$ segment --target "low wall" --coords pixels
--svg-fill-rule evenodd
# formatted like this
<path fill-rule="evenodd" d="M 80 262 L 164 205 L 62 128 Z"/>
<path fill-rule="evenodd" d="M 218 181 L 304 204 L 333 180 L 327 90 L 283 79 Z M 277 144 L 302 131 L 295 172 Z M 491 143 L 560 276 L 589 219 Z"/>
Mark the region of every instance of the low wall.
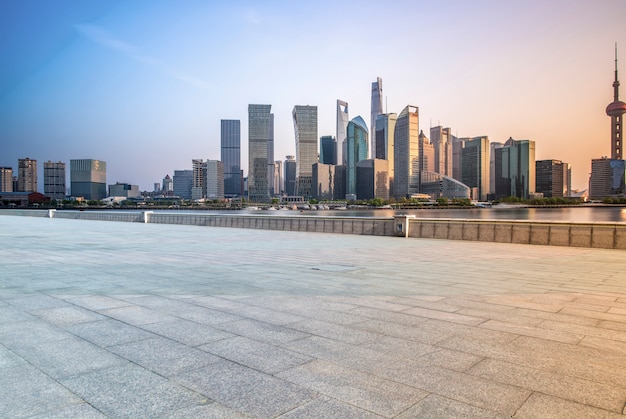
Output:
<path fill-rule="evenodd" d="M 344 234 L 350 234 L 475 241 L 540 245 L 548 245 L 616 249 L 626 250 L 626 223 L 584 223 L 528 221 L 456 219 L 437 219 L 403 218 L 340 217 L 261 215 L 199 214 L 193 213 L 143 212 L 26 210 L 0 210 L 0 215 L 8 215 L 87 220 L 191 225 L 219 227 Z"/>

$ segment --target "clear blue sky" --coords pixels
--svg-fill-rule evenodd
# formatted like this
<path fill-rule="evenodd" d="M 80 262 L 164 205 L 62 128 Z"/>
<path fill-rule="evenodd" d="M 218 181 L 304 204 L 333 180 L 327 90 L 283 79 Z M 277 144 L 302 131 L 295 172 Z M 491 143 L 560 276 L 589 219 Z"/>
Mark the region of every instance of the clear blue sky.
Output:
<path fill-rule="evenodd" d="M 335 103 L 338 98 L 349 102 L 350 118 L 360 115 L 369 123 L 371 82 L 382 76 L 388 112 L 399 112 L 408 104 L 420 107 L 420 126 L 427 134 L 431 124 L 449 126 L 458 137 L 488 135 L 490 140 L 502 142 L 510 137 L 536 141 L 536 159 L 559 159 L 573 164 L 573 187 L 586 190 L 591 159 L 610 154 L 609 119 L 603 111 L 612 98 L 614 42 L 621 46 L 622 101 L 626 99 L 626 0 L 480 1 L 328 1 L 304 2 L 282 1 L 226 1 L 2 0 L 0 6 L 0 165 L 16 167 L 18 158 L 30 157 L 42 162 L 86 158 L 105 160 L 108 166 L 107 183 L 128 182 L 147 190 L 176 169 L 191 169 L 191 159 L 220 159 L 220 119 L 242 120 L 242 166 L 247 171 L 247 106 L 251 103 L 271 104 L 275 119 L 275 158 L 282 159 L 295 151 L 291 112 L 294 105 L 318 105 L 320 135 L 335 135 Z"/>

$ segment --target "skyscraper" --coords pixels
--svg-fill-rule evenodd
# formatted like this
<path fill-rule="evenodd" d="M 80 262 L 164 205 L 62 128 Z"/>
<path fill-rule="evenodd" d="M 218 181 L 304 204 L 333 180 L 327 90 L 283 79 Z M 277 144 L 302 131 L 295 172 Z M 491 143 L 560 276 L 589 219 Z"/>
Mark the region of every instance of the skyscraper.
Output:
<path fill-rule="evenodd" d="M 337 165 L 336 153 L 337 149 L 337 144 L 334 136 L 322 136 L 320 139 L 320 145 L 319 162 L 324 164 Z"/>
<path fill-rule="evenodd" d="M 290 156 L 286 156 L 286 160 L 284 162 L 284 184 L 285 194 L 288 196 L 295 196 L 296 192 L 296 165 L 295 156 L 288 155 Z"/>
<path fill-rule="evenodd" d="M 296 105 L 293 109 L 292 113 L 295 136 L 296 160 L 296 166 L 297 188 L 296 195 L 305 197 L 305 199 L 310 198 L 311 194 L 312 168 L 313 164 L 318 163 L 317 149 L 318 151 L 317 140 L 318 136 L 317 123 L 317 106 L 304 106 Z"/>
<path fill-rule="evenodd" d="M 464 140 L 461 152 L 461 182 L 471 188 L 471 198 L 477 200 L 486 201 L 489 190 L 490 177 L 489 174 L 490 163 L 489 154 L 490 149 L 488 136 L 482 136 Z M 533 160 L 529 164 L 534 162 L 534 155 Z"/>
<path fill-rule="evenodd" d="M 273 129 L 272 125 L 274 116 L 270 113 L 272 105 L 252 104 L 248 105 L 249 129 L 249 158 L 248 181 L 248 197 L 251 202 L 270 202 L 270 190 L 268 170 L 268 163 L 269 149 L 273 144 Z"/>
<path fill-rule="evenodd" d="M 390 195 L 394 195 L 394 133 L 398 114 L 392 113 L 382 114 L 377 116 L 375 125 L 377 130 L 372 134 L 376 136 L 376 159 L 383 159 L 388 161 L 388 176 Z"/>
<path fill-rule="evenodd" d="M 497 199 L 510 196 L 527 199 L 535 193 L 536 178 L 535 152 L 535 142 L 528 140 L 515 140 L 510 138 L 505 143 L 503 147 L 495 149 L 496 154 L 495 161 L 495 187 L 496 185 L 495 198 Z"/>
<path fill-rule="evenodd" d="M 282 165 L 282 161 L 278 160 L 274 162 L 274 168 L 273 166 L 274 174 L 274 195 L 282 195 L 284 190 L 284 186 Z"/>
<path fill-rule="evenodd" d="M 365 122 L 361 116 L 357 116 L 348 123 L 347 132 L 347 151 L 346 174 L 346 195 L 357 195 L 357 164 L 359 161 L 366 160 L 368 156 L 368 131 Z"/>
<path fill-rule="evenodd" d="M 44 194 L 52 199 L 59 200 L 65 199 L 66 193 L 66 164 L 62 162 L 53 162 L 49 161 L 44 163 Z"/>
<path fill-rule="evenodd" d="M 399 115 L 397 119 L 394 134 L 394 195 L 398 200 L 419 192 L 419 110 L 417 106 L 407 105 Z"/>
<path fill-rule="evenodd" d="M 18 192 L 37 192 L 37 161 L 29 158 L 23 159 L 18 159 Z"/>
<path fill-rule="evenodd" d="M 540 160 L 536 162 L 536 187 L 535 189 L 537 193 L 542 193 L 544 197 L 564 197 L 564 188 L 565 184 L 564 177 L 567 166 L 568 165 L 558 160 Z"/>
<path fill-rule="evenodd" d="M 268 178 L 267 181 L 269 192 L 270 197 L 275 196 L 274 185 L 274 123 L 274 114 L 270 114 L 270 134 L 268 139 L 268 143 L 267 166 L 267 174 Z"/>
<path fill-rule="evenodd" d="M 376 133 L 376 120 L 377 116 L 383 113 L 383 106 L 382 102 L 383 98 L 382 93 L 382 78 L 378 77 L 376 81 L 372 83 L 371 94 L 371 121 L 370 128 L 372 133 Z M 371 144 L 370 145 L 370 158 L 376 158 L 376 136 L 373 134 L 370 140 Z"/>
<path fill-rule="evenodd" d="M 618 160 L 622 160 L 623 152 L 623 114 L 626 113 L 626 103 L 619 100 L 619 88 L 617 58 L 617 45 L 615 48 L 615 78 L 613 83 L 614 97 L 613 102 L 608 105 L 606 109 L 607 115 L 611 117 L 611 159 Z"/>
<path fill-rule="evenodd" d="M 173 181 L 170 177 L 168 173 L 162 180 L 162 189 L 161 189 L 164 196 L 171 196 L 173 193 L 174 188 L 173 187 Z"/>
<path fill-rule="evenodd" d="M 202 159 L 192 159 L 192 171 L 193 175 L 192 179 L 191 200 L 199 200 L 206 197 L 205 193 L 206 189 L 206 166 Z"/>
<path fill-rule="evenodd" d="M 13 192 L 13 169 L 10 167 L 0 167 L 0 192 Z"/>
<path fill-rule="evenodd" d="M 240 126 L 240 120 L 221 120 L 221 160 L 224 165 L 224 198 L 235 198 L 240 196 L 242 181 L 241 175 Z"/>
<path fill-rule="evenodd" d="M 189 200 L 192 198 L 193 174 L 193 170 L 175 170 L 172 181 L 173 195 L 178 197 L 182 199 Z"/>
<path fill-rule="evenodd" d="M 337 152 L 336 156 L 337 161 L 337 165 L 344 165 L 346 162 L 346 152 L 347 126 L 349 122 L 348 102 L 337 100 L 336 119 L 336 130 Z"/>
<path fill-rule="evenodd" d="M 441 126 L 438 126 L 430 128 L 430 141 L 433 146 L 435 155 L 434 156 L 434 172 L 446 176 L 452 176 L 452 137 L 450 128 L 444 128 Z"/>
<path fill-rule="evenodd" d="M 82 197 L 88 200 L 100 200 L 106 197 L 107 190 L 106 185 L 106 162 L 100 160 L 88 159 L 76 159 L 70 161 L 70 175 L 71 195 L 74 197 Z"/>
<path fill-rule="evenodd" d="M 219 200 L 224 199 L 224 167 L 223 162 L 216 160 L 208 160 L 204 163 L 205 171 L 205 193 L 204 195 L 206 199 L 215 200 Z"/>

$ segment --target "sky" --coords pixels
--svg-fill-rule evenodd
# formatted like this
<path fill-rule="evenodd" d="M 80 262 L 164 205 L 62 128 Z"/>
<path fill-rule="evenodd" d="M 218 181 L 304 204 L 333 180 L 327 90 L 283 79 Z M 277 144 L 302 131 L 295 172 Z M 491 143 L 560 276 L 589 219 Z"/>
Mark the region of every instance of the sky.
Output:
<path fill-rule="evenodd" d="M 620 50 L 621 100 L 626 100 L 626 0 L 507 0 L 367 1 L 295 1 L 93 0 L 1 0 L 0 5 L 0 165 L 16 168 L 18 158 L 38 159 L 39 189 L 43 193 L 43 161 L 66 161 L 73 159 L 94 158 L 107 162 L 107 183 L 126 182 L 147 190 L 175 170 L 191 169 L 192 159 L 220 159 L 220 119 L 241 119 L 242 167 L 247 174 L 248 104 L 271 104 L 275 120 L 275 157 L 278 161 L 296 153 L 291 111 L 296 104 L 318 106 L 318 136 L 335 135 L 337 98 L 349 102 L 350 119 L 360 115 L 369 125 L 371 82 L 382 77 L 386 111 L 399 113 L 408 104 L 419 107 L 421 129 L 428 135 L 430 126 L 443 125 L 460 137 L 488 136 L 491 142 L 528 139 L 536 142 L 536 159 L 556 159 L 572 164 L 573 189 L 587 189 L 591 159 L 610 155 L 610 120 L 604 110 L 613 99 L 615 42 Z"/>

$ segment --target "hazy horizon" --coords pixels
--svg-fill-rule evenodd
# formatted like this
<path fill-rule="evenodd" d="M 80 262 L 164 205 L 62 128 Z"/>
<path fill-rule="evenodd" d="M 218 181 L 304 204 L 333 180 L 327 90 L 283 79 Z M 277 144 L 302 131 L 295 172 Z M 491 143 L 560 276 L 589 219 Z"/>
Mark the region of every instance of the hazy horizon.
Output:
<path fill-rule="evenodd" d="M 351 119 L 361 114 L 369 128 L 371 83 L 381 76 L 387 112 L 399 112 L 408 104 L 420 107 L 420 128 L 429 136 L 429 127 L 443 124 L 459 137 L 488 136 L 491 142 L 505 142 L 509 137 L 536 141 L 536 160 L 556 159 L 572 164 L 574 189 L 586 189 L 592 159 L 610 155 L 610 120 L 604 109 L 613 99 L 614 43 L 621 48 L 622 101 L 626 99 L 626 30 L 626 2 L 618 0 L 586 1 L 450 1 L 431 2 L 397 1 L 389 8 L 372 1 L 346 2 L 319 1 L 313 5 L 280 1 L 257 2 L 247 1 L 82 1 L 6 0 L 0 3 L 0 62 L 0 166 L 17 167 L 17 158 L 37 159 L 40 180 L 44 162 L 88 158 L 107 161 L 107 183 L 128 182 L 148 191 L 174 170 L 191 169 L 191 159 L 220 159 L 220 119 L 241 119 L 242 167 L 247 174 L 247 104 L 271 104 L 275 119 L 275 160 L 296 153 L 291 111 L 296 104 L 318 106 L 318 135 L 335 135 L 335 100 L 347 100 Z"/>

